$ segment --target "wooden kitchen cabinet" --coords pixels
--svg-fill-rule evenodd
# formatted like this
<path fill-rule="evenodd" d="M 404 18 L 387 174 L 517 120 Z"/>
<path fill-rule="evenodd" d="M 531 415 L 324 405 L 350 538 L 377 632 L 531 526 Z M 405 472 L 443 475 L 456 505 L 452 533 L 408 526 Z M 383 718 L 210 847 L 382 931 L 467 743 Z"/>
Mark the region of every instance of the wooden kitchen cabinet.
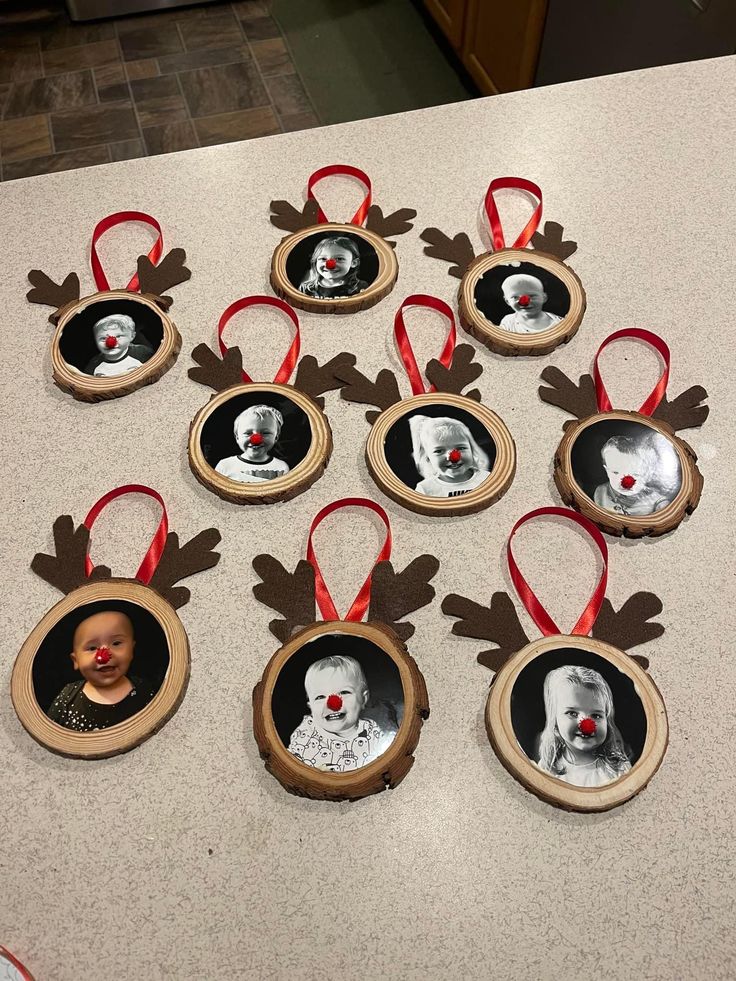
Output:
<path fill-rule="evenodd" d="M 467 0 L 424 0 L 426 8 L 448 39 L 454 48 L 459 52 L 462 47 L 464 28 L 466 13 Z"/>

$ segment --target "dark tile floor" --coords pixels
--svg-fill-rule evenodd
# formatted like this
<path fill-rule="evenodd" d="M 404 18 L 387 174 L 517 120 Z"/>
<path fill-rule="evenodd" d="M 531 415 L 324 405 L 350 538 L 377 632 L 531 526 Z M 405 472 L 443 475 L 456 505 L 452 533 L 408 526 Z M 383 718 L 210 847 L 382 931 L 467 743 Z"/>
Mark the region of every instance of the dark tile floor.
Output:
<path fill-rule="evenodd" d="M 70 22 L 62 1 L 41 3 L 0 4 L 0 178 L 6 180 L 120 160 L 304 129 L 320 124 L 300 80 L 278 26 L 269 15 L 270 0 L 244 0 L 81 24 Z"/>

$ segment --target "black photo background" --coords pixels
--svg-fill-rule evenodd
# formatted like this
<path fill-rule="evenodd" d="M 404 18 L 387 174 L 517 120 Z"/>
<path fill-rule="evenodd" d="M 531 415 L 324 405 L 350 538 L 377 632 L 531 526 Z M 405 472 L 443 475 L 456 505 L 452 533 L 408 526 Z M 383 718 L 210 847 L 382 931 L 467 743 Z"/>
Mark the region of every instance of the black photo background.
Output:
<path fill-rule="evenodd" d="M 595 653 L 574 648 L 559 648 L 540 654 L 522 669 L 514 684 L 511 696 L 511 714 L 513 729 L 522 749 L 530 759 L 536 762 L 538 757 L 538 741 L 546 720 L 543 693 L 544 681 L 550 670 L 567 665 L 575 665 L 593 669 L 603 677 L 611 689 L 614 707 L 614 720 L 621 733 L 627 753 L 632 765 L 639 759 L 645 742 L 647 729 L 645 712 L 632 680 L 606 659 Z"/>
<path fill-rule="evenodd" d="M 396 476 L 413 490 L 424 477 L 416 470 L 412 454 L 412 443 L 409 419 L 416 415 L 422 415 L 434 418 L 443 417 L 452 417 L 467 426 L 479 446 L 487 455 L 490 462 L 489 469 L 492 473 L 497 452 L 494 440 L 482 422 L 469 412 L 455 406 L 437 402 L 409 411 L 394 423 L 389 430 L 384 441 L 384 450 L 388 464 Z"/>
<path fill-rule="evenodd" d="M 85 309 L 71 318 L 64 328 L 60 340 L 60 352 L 63 359 L 70 365 L 85 373 L 90 362 L 100 353 L 95 342 L 93 330 L 94 324 L 101 318 L 115 314 L 123 314 L 131 317 L 136 325 L 136 334 L 133 340 L 129 354 L 144 363 L 152 357 L 162 342 L 164 330 L 161 318 L 155 310 L 133 299 L 123 299 L 118 298 L 89 304 Z"/>
<path fill-rule="evenodd" d="M 101 612 L 112 611 L 124 613 L 129 617 L 133 625 L 134 637 L 136 642 L 134 656 L 128 673 L 142 682 L 148 682 L 155 691 L 159 689 L 167 672 L 169 663 L 169 651 L 164 631 L 154 615 L 137 604 L 122 600 L 101 600 L 78 607 L 62 618 L 49 632 L 39 647 L 33 662 L 32 675 L 35 695 L 40 707 L 46 712 L 54 699 L 68 683 L 82 680 L 82 675 L 74 669 L 70 655 L 72 650 L 74 633 L 79 624 L 87 618 Z"/>
<path fill-rule="evenodd" d="M 286 397 L 276 393 L 265 391 L 250 391 L 232 397 L 212 412 L 203 425 L 200 438 L 201 449 L 207 463 L 214 469 L 221 460 L 242 453 L 234 437 L 234 421 L 241 412 L 255 405 L 267 405 L 278 410 L 282 414 L 284 422 L 271 455 L 284 461 L 292 471 L 307 456 L 312 440 L 312 431 L 308 416 L 297 404 Z"/>
<path fill-rule="evenodd" d="M 369 699 L 360 717 L 372 720 L 386 733 L 396 732 L 400 726 L 404 710 L 404 694 L 399 670 L 394 660 L 379 647 L 366 638 L 342 633 L 322 635 L 308 642 L 291 656 L 280 671 L 273 690 L 271 709 L 275 727 L 284 746 L 288 747 L 293 732 L 309 713 L 304 682 L 306 671 L 315 662 L 325 657 L 339 655 L 352 657 L 360 664 L 365 675 L 369 692 Z"/>
<path fill-rule="evenodd" d="M 360 263 L 357 273 L 359 279 L 365 282 L 369 287 L 375 280 L 379 273 L 379 260 L 378 255 L 371 243 L 359 234 L 351 232 L 320 231 L 306 237 L 298 242 L 291 250 L 286 259 L 286 275 L 293 287 L 298 290 L 304 279 L 310 273 L 312 256 L 315 250 L 324 240 L 339 237 L 345 237 L 351 240 L 357 247 L 360 254 Z"/>
<path fill-rule="evenodd" d="M 543 309 L 564 318 L 570 310 L 570 294 L 564 283 L 545 269 L 530 262 L 521 262 L 512 264 L 499 264 L 486 271 L 477 282 L 474 291 L 474 296 L 478 309 L 491 323 L 500 326 L 503 317 L 514 312 L 504 299 L 502 288 L 503 281 L 512 275 L 532 275 L 541 281 L 547 296 Z"/>
<path fill-rule="evenodd" d="M 572 475 L 585 494 L 592 499 L 597 487 L 608 482 L 608 478 L 602 462 L 602 448 L 609 439 L 615 436 L 625 436 L 638 440 L 656 433 L 657 431 L 642 423 L 620 419 L 602 419 L 584 428 L 577 437 L 572 447 L 570 456 Z M 677 451 L 668 441 L 673 457 L 671 463 L 677 462 L 674 472 L 680 476 L 677 482 L 677 494 L 681 486 L 681 468 Z"/>

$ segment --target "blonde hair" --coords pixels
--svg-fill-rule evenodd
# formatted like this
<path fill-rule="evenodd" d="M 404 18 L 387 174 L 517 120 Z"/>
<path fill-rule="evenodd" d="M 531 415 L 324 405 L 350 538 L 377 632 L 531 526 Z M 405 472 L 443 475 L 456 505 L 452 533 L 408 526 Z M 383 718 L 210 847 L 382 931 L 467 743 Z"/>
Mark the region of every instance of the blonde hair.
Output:
<path fill-rule="evenodd" d="M 315 675 L 324 670 L 343 670 L 356 689 L 356 693 L 362 700 L 362 707 L 366 704 L 368 697 L 368 689 L 366 679 L 361 665 L 355 658 L 344 655 L 330 655 L 315 662 L 306 670 L 304 684 L 308 696 L 308 685 Z"/>
<path fill-rule="evenodd" d="M 261 422 L 268 417 L 272 418 L 277 428 L 276 437 L 277 439 L 283 425 L 283 416 L 279 410 L 267 405 L 262 404 L 249 407 L 239 413 L 235 418 L 233 428 L 234 435 L 237 441 L 239 421 L 248 413 L 253 412 Z"/>
<path fill-rule="evenodd" d="M 434 475 L 436 471 L 424 447 L 424 438 L 431 429 L 441 439 L 451 435 L 452 431 L 460 432 L 471 448 L 474 468 L 478 471 L 490 470 L 490 460 L 487 454 L 481 449 L 467 426 L 459 420 L 449 417 L 432 417 L 421 415 L 415 415 L 409 419 L 409 423 L 412 442 L 412 455 L 417 470 L 423 478 L 428 478 Z"/>
<path fill-rule="evenodd" d="M 614 721 L 614 707 L 611 689 L 602 675 L 593 669 L 572 665 L 567 665 L 552 670 L 546 676 L 543 689 L 546 720 L 540 739 L 538 766 L 556 776 L 564 775 L 567 769 L 564 758 L 565 741 L 559 732 L 556 722 L 558 693 L 562 682 L 580 686 L 597 694 L 602 699 L 607 723 L 607 735 L 603 743 L 594 750 L 597 765 L 613 780 L 629 770 L 631 765 L 625 750 L 623 738 Z"/>
<path fill-rule="evenodd" d="M 127 332 L 132 339 L 136 333 L 136 327 L 135 322 L 130 316 L 123 314 L 114 314 L 103 317 L 93 325 L 93 333 L 96 338 L 99 330 L 108 330 L 112 327 L 116 327 Z"/>
<path fill-rule="evenodd" d="M 604 453 L 609 449 L 643 458 L 647 466 L 646 486 L 656 489 L 670 498 L 675 497 L 681 482 L 681 477 L 679 459 L 666 438 L 658 432 L 649 432 L 645 435 L 640 437 L 628 435 L 617 435 L 608 439 L 601 449 L 601 460 L 605 468 Z M 675 460 L 675 467 L 670 466 L 673 455 Z"/>

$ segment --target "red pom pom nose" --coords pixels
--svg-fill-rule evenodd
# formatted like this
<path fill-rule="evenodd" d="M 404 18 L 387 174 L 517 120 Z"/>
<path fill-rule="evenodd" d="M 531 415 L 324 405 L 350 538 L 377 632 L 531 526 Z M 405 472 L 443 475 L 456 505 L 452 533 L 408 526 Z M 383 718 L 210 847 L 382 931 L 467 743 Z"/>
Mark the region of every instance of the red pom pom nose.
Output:
<path fill-rule="evenodd" d="M 330 258 L 325 261 L 326 268 L 331 270 L 337 267 L 337 262 L 334 258 Z"/>
<path fill-rule="evenodd" d="M 530 297 L 527 294 L 520 296 L 518 302 L 520 306 L 525 307 L 529 305 L 530 301 Z"/>
<path fill-rule="evenodd" d="M 448 458 L 451 463 L 457 463 L 461 461 L 462 455 L 461 451 L 457 448 L 453 448 L 448 454 Z"/>
<path fill-rule="evenodd" d="M 596 723 L 592 718 L 586 717 L 581 720 L 578 724 L 578 728 L 583 735 L 592 736 L 596 731 L 597 727 Z"/>
<path fill-rule="evenodd" d="M 625 489 L 629 489 L 633 488 L 636 482 L 635 478 L 630 475 L 625 475 L 621 480 L 621 486 Z"/>
<path fill-rule="evenodd" d="M 107 664 L 110 660 L 111 655 L 109 649 L 106 647 L 102 647 L 97 649 L 95 656 L 95 660 L 98 665 L 102 665 Z"/>
<path fill-rule="evenodd" d="M 263 442 L 263 437 L 260 433 L 256 432 L 250 435 L 249 441 L 252 446 L 260 446 Z"/>
<path fill-rule="evenodd" d="M 118 342 L 117 338 L 111 335 L 107 335 L 105 339 L 105 344 L 106 348 L 110 349 L 114 349 L 118 346 Z"/>
<path fill-rule="evenodd" d="M 330 694 L 327 699 L 327 706 L 330 711 L 339 711 L 342 707 L 342 698 L 338 695 L 334 694 Z"/>

